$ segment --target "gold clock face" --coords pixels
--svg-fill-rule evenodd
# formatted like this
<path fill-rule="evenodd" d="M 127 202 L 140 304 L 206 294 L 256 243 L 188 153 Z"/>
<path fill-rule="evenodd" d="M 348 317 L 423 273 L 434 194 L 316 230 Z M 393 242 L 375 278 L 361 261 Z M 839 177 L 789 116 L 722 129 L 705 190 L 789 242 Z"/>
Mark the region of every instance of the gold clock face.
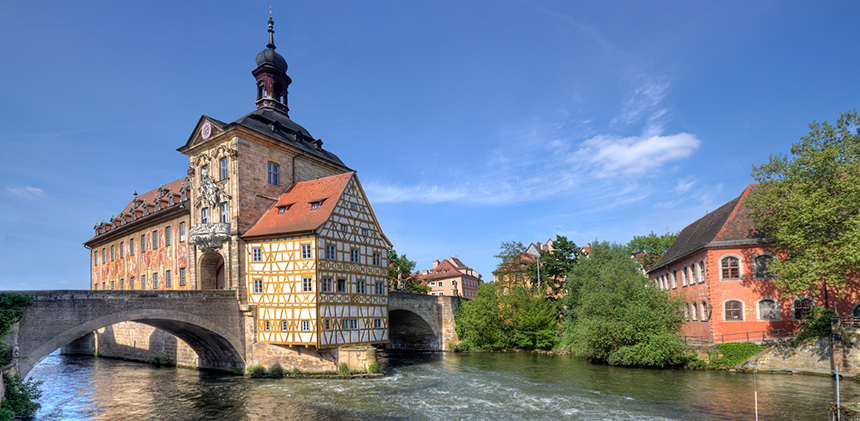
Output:
<path fill-rule="evenodd" d="M 207 137 L 210 137 L 212 129 L 209 121 L 206 121 L 201 128 L 201 137 L 205 140 L 209 138 Z"/>

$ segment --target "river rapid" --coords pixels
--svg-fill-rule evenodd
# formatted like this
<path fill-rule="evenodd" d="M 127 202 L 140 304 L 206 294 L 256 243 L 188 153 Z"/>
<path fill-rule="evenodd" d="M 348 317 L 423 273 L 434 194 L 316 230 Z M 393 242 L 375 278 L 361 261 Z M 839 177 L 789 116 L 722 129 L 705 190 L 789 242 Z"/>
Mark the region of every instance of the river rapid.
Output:
<path fill-rule="evenodd" d="M 42 407 L 35 418 L 41 420 L 404 420 L 755 420 L 755 392 L 757 392 L 759 420 L 826 420 L 827 403 L 835 400 L 836 387 L 832 378 L 815 376 L 735 373 L 712 371 L 633 369 L 595 365 L 576 357 L 527 353 L 417 353 L 388 351 L 380 353 L 380 361 L 388 376 L 369 379 L 254 379 L 221 373 L 172 368 L 155 368 L 146 364 L 100 358 L 50 355 L 33 369 L 30 377 L 42 381 Z M 860 383 L 846 379 L 841 384 L 842 402 L 860 402 Z"/>

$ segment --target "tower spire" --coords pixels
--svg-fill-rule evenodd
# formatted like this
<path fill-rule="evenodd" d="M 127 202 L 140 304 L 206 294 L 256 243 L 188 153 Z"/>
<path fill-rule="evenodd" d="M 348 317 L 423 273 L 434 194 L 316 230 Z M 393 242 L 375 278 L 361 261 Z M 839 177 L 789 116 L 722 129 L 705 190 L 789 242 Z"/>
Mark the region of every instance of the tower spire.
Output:
<path fill-rule="evenodd" d="M 273 26 L 274 24 L 271 13 L 271 5 L 270 7 L 270 16 L 268 22 L 268 27 L 269 39 L 268 43 L 266 47 L 273 50 L 276 49 L 274 42 L 273 36 L 274 32 Z"/>

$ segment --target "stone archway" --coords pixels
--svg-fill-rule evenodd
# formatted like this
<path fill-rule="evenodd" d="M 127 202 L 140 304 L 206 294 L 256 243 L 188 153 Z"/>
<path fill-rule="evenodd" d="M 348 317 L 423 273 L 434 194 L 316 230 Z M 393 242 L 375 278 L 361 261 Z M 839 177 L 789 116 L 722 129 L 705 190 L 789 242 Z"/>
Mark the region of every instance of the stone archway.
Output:
<path fill-rule="evenodd" d="M 226 289 L 225 274 L 225 262 L 223 256 L 217 252 L 208 252 L 201 257 L 198 267 L 199 278 L 198 283 L 201 289 Z"/>
<path fill-rule="evenodd" d="M 416 313 L 406 310 L 389 310 L 389 337 L 390 341 L 386 348 L 393 349 L 420 350 L 440 350 L 442 347 L 438 336 L 427 321 Z"/>

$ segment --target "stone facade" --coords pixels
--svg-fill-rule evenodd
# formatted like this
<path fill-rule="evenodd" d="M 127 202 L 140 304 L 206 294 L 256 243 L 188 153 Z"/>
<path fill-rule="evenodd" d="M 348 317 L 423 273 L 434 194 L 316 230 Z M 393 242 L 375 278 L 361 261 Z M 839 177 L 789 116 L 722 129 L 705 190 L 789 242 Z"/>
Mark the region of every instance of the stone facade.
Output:
<path fill-rule="evenodd" d="M 449 350 L 449 344 L 456 344 L 460 342 L 456 334 L 454 317 L 460 303 L 459 297 L 443 296 L 434 296 L 396 292 L 389 292 L 389 306 L 391 337 L 390 348 L 405 349 Z M 403 331 L 409 332 L 410 336 L 416 340 L 421 341 L 420 347 L 416 348 L 410 344 L 400 342 L 404 339 L 401 335 Z"/>

